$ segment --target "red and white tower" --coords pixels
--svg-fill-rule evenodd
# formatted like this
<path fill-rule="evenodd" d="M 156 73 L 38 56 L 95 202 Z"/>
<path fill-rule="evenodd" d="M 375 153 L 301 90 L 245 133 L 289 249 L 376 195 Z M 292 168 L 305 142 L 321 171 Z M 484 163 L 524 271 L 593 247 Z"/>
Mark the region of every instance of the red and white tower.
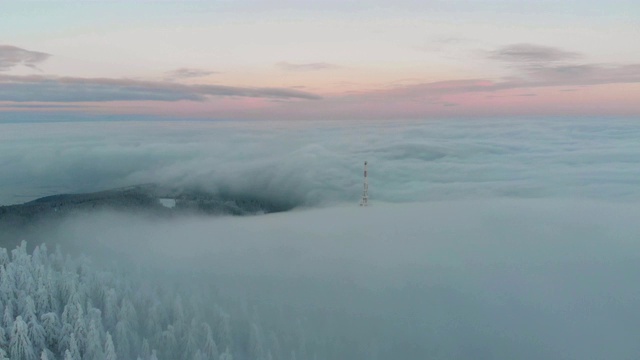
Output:
<path fill-rule="evenodd" d="M 361 202 L 360 201 L 360 206 L 367 206 L 369 205 L 368 200 L 368 178 L 367 165 L 367 161 L 365 161 L 364 164 L 364 185 Z"/>

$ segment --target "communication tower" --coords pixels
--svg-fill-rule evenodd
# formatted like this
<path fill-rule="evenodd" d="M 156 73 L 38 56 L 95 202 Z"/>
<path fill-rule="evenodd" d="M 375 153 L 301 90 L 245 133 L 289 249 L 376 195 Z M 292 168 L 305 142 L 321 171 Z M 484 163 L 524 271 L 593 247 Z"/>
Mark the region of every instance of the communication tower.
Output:
<path fill-rule="evenodd" d="M 364 164 L 364 184 L 361 202 L 360 201 L 360 206 L 367 206 L 369 205 L 368 200 L 368 178 L 367 165 L 367 161 L 365 161 Z"/>

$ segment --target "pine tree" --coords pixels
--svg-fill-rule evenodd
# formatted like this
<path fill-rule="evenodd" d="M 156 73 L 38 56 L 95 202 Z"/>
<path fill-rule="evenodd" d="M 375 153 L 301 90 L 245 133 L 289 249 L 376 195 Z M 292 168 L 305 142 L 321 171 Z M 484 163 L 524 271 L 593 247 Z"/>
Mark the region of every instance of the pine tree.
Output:
<path fill-rule="evenodd" d="M 229 352 L 229 348 L 227 348 L 224 353 L 223 352 L 220 356 L 220 360 L 233 360 L 233 357 L 230 351 Z"/>
<path fill-rule="evenodd" d="M 59 331 L 58 346 L 58 351 L 63 354 L 65 350 L 69 348 L 71 339 L 71 335 L 73 334 L 73 328 L 70 324 L 66 323 L 64 323 L 60 332 Z"/>
<path fill-rule="evenodd" d="M 68 352 L 69 350 L 72 359 L 75 360 L 82 360 L 82 359 L 78 345 L 76 338 L 75 333 L 72 333 L 70 339 Z"/>
<path fill-rule="evenodd" d="M 0 300 L 5 306 L 9 306 L 12 304 L 14 291 L 13 290 L 13 280 L 10 275 L 8 270 L 10 263 L 4 266 L 0 266 Z M 6 321 L 2 323 L 6 326 Z M 13 320 L 13 318 L 10 319 Z"/>
<path fill-rule="evenodd" d="M 14 359 L 29 360 L 35 360 L 36 356 L 33 349 L 31 341 L 28 335 L 28 325 L 23 321 L 21 316 L 18 316 L 15 321 L 12 328 L 9 348 L 10 358 Z"/>
<path fill-rule="evenodd" d="M 58 341 L 59 333 L 59 324 L 57 315 L 52 312 L 42 314 L 41 321 L 44 333 L 45 343 L 47 348 L 55 350 Z"/>
<path fill-rule="evenodd" d="M 99 330 L 96 325 L 94 320 L 91 320 L 90 323 L 86 341 L 85 358 L 89 359 L 98 360 L 104 360 L 104 355 L 102 343 Z"/>
<path fill-rule="evenodd" d="M 28 324 L 28 330 L 29 338 L 31 339 L 35 354 L 40 353 L 40 352 L 47 347 L 45 333 L 43 326 L 38 322 L 37 317 L 34 315 L 30 317 Z"/>
<path fill-rule="evenodd" d="M 193 357 L 193 360 L 205 360 L 205 358 L 201 351 L 198 349 L 195 353 Z"/>
<path fill-rule="evenodd" d="M 13 327 L 14 318 L 15 319 L 13 315 L 13 307 L 10 302 L 5 305 L 5 307 L 3 317 L 3 322 L 4 328 L 9 329 Z"/>
<path fill-rule="evenodd" d="M 192 323 L 187 332 L 186 337 L 184 343 L 184 349 L 181 357 L 185 360 L 189 360 L 192 359 L 197 350 L 198 343 L 196 338 L 197 334 L 197 327 L 195 323 L 195 318 Z"/>
<path fill-rule="evenodd" d="M 142 343 L 141 356 L 143 359 L 147 359 L 151 356 L 151 352 L 148 340 L 145 338 Z"/>
<path fill-rule="evenodd" d="M 213 336 L 212 331 L 210 327 L 207 323 L 203 323 L 202 326 L 204 331 L 204 335 L 205 341 L 203 349 L 203 353 L 206 359 L 211 360 L 218 360 L 219 355 L 217 346 L 214 340 L 213 341 Z"/>
<path fill-rule="evenodd" d="M 0 248 L 0 267 L 6 266 L 9 264 L 10 260 L 9 256 L 6 249 L 4 248 Z"/>
<path fill-rule="evenodd" d="M 0 326 L 0 349 L 6 349 L 9 342 L 9 339 L 8 341 L 6 332 L 2 326 Z"/>
<path fill-rule="evenodd" d="M 160 345 L 162 346 L 161 353 L 162 358 L 174 358 L 178 344 L 176 338 L 174 329 L 172 325 L 168 325 L 166 330 L 162 333 L 161 337 L 161 341 Z"/>
<path fill-rule="evenodd" d="M 52 309 L 49 303 L 49 296 L 47 288 L 45 283 L 45 279 L 39 279 L 39 282 L 35 296 L 35 300 L 37 312 L 37 314 L 43 314 L 51 311 Z"/>
<path fill-rule="evenodd" d="M 116 329 L 115 340 L 117 345 L 117 349 L 118 357 L 122 359 L 129 359 L 131 352 L 131 339 L 130 332 L 128 328 L 127 322 L 121 320 L 117 322 Z"/>
<path fill-rule="evenodd" d="M 105 294 L 104 304 L 104 320 L 105 326 L 109 329 L 115 328 L 117 321 L 118 308 L 118 304 L 117 295 L 115 289 L 111 288 L 111 289 L 107 290 Z"/>
<path fill-rule="evenodd" d="M 106 335 L 106 339 L 104 348 L 105 352 L 105 360 L 117 360 L 117 357 L 112 338 L 109 332 L 107 332 Z"/>

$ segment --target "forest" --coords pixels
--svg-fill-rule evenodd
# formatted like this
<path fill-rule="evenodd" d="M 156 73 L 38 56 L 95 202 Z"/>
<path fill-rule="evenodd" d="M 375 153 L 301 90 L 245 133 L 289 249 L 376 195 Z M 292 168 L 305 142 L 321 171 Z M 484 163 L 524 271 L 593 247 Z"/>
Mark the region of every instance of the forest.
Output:
<path fill-rule="evenodd" d="M 30 254 L 25 241 L 11 252 L 0 247 L 0 308 L 4 309 L 0 327 L 0 359 L 60 359 L 69 360 L 92 359 L 102 360 L 131 359 L 155 360 L 160 359 L 227 360 L 236 359 L 281 359 L 313 358 L 308 351 L 300 322 L 294 331 L 277 333 L 263 328 L 256 313 L 252 314 L 245 303 L 237 316 L 232 316 L 208 297 L 190 295 L 184 299 L 170 281 L 155 283 L 139 276 L 123 276 L 124 270 L 120 273 L 98 270 L 87 257 L 64 256 L 59 248 L 50 254 L 45 244 L 35 247 Z"/>

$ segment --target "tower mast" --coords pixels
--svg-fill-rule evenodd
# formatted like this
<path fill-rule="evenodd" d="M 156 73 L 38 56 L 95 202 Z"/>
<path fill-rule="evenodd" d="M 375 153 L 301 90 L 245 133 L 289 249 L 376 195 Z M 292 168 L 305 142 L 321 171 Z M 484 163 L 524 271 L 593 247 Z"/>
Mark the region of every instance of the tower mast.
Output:
<path fill-rule="evenodd" d="M 361 202 L 360 201 L 360 206 L 368 206 L 368 178 L 367 165 L 367 161 L 365 161 L 364 164 L 364 184 Z"/>

